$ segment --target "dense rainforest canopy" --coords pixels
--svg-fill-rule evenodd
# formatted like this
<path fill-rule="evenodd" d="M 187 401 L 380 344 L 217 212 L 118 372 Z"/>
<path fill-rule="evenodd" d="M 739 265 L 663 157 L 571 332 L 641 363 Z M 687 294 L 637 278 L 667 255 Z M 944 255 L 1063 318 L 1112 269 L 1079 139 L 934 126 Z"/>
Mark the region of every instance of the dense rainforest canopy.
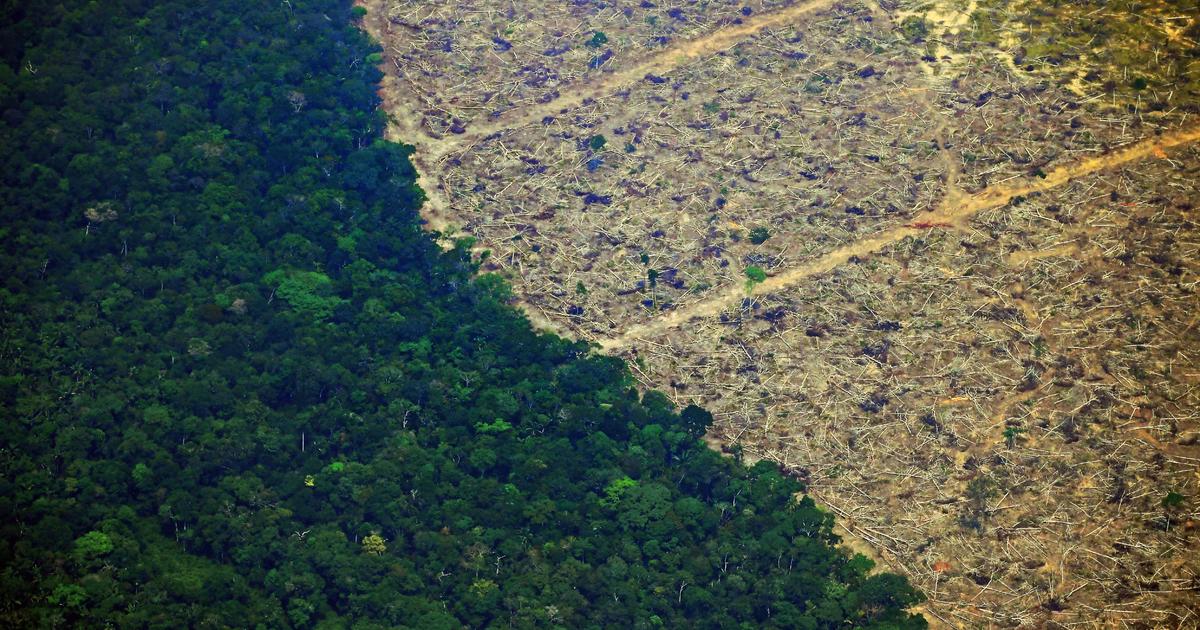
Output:
<path fill-rule="evenodd" d="M 285 0 L 278 2 L 151 0 L 4 0 L 0 42 L 0 236 L 4 244 L 0 274 L 0 625 L 7 627 L 643 628 L 648 627 L 750 628 L 923 627 L 925 621 L 904 611 L 921 598 L 900 576 L 868 573 L 870 561 L 838 551 L 830 516 L 795 495 L 801 487 L 767 463 L 749 467 L 705 448 L 699 439 L 712 417 L 697 407 L 676 413 L 660 393 L 638 394 L 623 364 L 577 343 L 533 332 L 496 277 L 480 276 L 465 243 L 445 252 L 421 229 L 415 210 L 422 201 L 405 147 L 382 141 L 371 46 L 343 0 Z"/>

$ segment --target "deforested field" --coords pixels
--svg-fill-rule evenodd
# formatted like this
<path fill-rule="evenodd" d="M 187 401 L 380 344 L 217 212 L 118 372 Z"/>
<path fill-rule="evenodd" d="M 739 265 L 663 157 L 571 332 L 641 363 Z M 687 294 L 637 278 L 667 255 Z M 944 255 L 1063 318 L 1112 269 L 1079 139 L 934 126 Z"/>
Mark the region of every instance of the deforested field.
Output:
<path fill-rule="evenodd" d="M 489 270 L 505 277 L 533 322 L 628 359 L 638 379 L 682 404 L 704 404 L 718 419 L 709 436 L 714 447 L 776 462 L 806 483 L 810 495 L 836 515 L 850 544 L 923 588 L 929 621 L 948 627 L 1193 627 L 1200 624 L 1200 533 L 1196 528 L 1200 456 L 1200 7 L 1194 0 L 975 1 L 587 2 L 368 0 L 366 24 L 385 49 L 383 101 L 396 113 L 392 137 L 415 145 L 428 225 L 449 240 L 470 236 Z"/>

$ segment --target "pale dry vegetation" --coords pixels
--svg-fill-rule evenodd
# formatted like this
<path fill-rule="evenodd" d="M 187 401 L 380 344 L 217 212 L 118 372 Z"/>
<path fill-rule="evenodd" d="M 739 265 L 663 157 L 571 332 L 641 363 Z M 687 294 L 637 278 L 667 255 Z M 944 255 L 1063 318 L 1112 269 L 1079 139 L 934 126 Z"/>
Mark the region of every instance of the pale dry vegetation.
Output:
<path fill-rule="evenodd" d="M 924 3 L 881 1 L 741 5 L 466 4 L 390 3 L 374 28 L 387 45 L 388 101 L 398 117 L 424 112 L 405 132 L 431 149 L 419 160 L 432 201 L 426 215 L 437 229 L 474 236 L 490 270 L 506 275 L 534 319 L 623 355 L 645 385 L 715 411 L 714 446 L 777 462 L 802 479 L 853 536 L 926 591 L 930 619 L 961 626 L 1197 626 L 1197 484 L 1200 479 L 1200 241 L 1196 8 L 1194 2 L 1007 3 L 996 0 Z M 744 287 L 751 265 L 770 276 L 753 292 Z M 594 69 L 587 64 L 611 47 L 615 53 Z M 603 46 L 585 45 L 597 30 L 606 34 Z"/>
<path fill-rule="evenodd" d="M 1197 248 L 1194 200 L 1200 161 L 1194 152 L 1111 174 L 1100 175 L 981 214 L 964 233 L 934 230 L 782 291 L 756 297 L 627 351 L 648 383 L 667 383 L 678 401 L 706 403 L 720 415 L 719 444 L 739 444 L 751 457 L 771 459 L 810 481 L 812 493 L 843 516 L 844 524 L 907 572 L 931 595 L 930 614 L 972 626 L 988 621 L 1019 624 L 1152 620 L 1173 627 L 1195 606 L 1194 515 L 1161 504 L 1170 492 L 1195 496 L 1200 399 L 1195 306 Z"/>
<path fill-rule="evenodd" d="M 617 93 L 533 126 L 510 131 L 450 156 L 442 177 L 451 206 L 473 211 L 456 213 L 463 228 L 492 250 L 492 268 L 510 270 L 523 295 L 550 311 L 570 316 L 581 334 L 600 337 L 615 333 L 628 322 L 652 317 L 659 311 L 685 307 L 714 287 L 742 283 L 744 268 L 754 264 L 770 272 L 823 254 L 836 246 L 910 220 L 931 208 L 944 192 L 945 169 L 921 94 L 923 78 L 898 48 L 887 48 L 888 34 L 862 8 L 843 8 L 813 17 L 808 29 L 769 29 L 727 51 L 677 71 L 661 81 L 645 79 Z M 756 244 L 755 228 L 770 237 Z"/>
<path fill-rule="evenodd" d="M 465 133 L 472 123 L 486 121 L 523 106 L 548 103 L 561 96 L 561 91 L 617 71 L 644 55 L 669 49 L 673 45 L 752 18 L 756 12 L 777 10 L 793 3 L 772 1 L 683 3 L 625 2 L 617 4 L 590 2 L 518 3 L 489 0 L 433 3 L 417 0 L 389 2 L 384 9 L 391 35 L 384 40 L 396 69 L 402 73 L 418 108 L 405 115 L 420 115 L 425 134 Z"/>

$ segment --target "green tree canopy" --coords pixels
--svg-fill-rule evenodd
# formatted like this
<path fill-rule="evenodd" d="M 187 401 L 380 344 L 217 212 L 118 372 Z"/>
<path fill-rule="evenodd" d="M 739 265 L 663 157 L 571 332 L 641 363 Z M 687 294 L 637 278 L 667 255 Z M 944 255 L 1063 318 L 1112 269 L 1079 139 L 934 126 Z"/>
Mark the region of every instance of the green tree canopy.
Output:
<path fill-rule="evenodd" d="M 464 627 L 920 627 L 924 621 L 904 611 L 921 597 L 896 576 L 875 576 L 837 547 L 831 517 L 797 495 L 802 486 L 768 463 L 747 467 L 702 445 L 712 415 L 692 406 L 679 413 L 660 392 L 640 393 L 621 359 L 596 355 L 588 345 L 534 332 L 498 276 L 479 276 L 469 240 L 444 251 L 421 227 L 417 211 L 423 200 L 406 146 L 383 140 L 376 60 L 385 54 L 353 25 L 364 15 L 345 0 L 268 3 L 234 2 L 30 0 L 0 7 L 0 237 L 0 310 L 5 338 L 0 347 L 0 434 L 5 454 L 0 501 L 0 623 L 5 627 L 459 628 Z"/>

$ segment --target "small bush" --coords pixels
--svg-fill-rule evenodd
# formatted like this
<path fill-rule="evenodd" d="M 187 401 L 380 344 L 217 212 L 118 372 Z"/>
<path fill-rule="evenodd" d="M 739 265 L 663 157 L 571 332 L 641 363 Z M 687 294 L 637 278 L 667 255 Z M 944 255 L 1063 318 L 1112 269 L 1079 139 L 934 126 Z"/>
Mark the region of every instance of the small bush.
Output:
<path fill-rule="evenodd" d="M 590 40 L 585 44 L 588 46 L 594 48 L 598 48 L 609 42 L 607 37 L 602 31 L 596 31 Z"/>

